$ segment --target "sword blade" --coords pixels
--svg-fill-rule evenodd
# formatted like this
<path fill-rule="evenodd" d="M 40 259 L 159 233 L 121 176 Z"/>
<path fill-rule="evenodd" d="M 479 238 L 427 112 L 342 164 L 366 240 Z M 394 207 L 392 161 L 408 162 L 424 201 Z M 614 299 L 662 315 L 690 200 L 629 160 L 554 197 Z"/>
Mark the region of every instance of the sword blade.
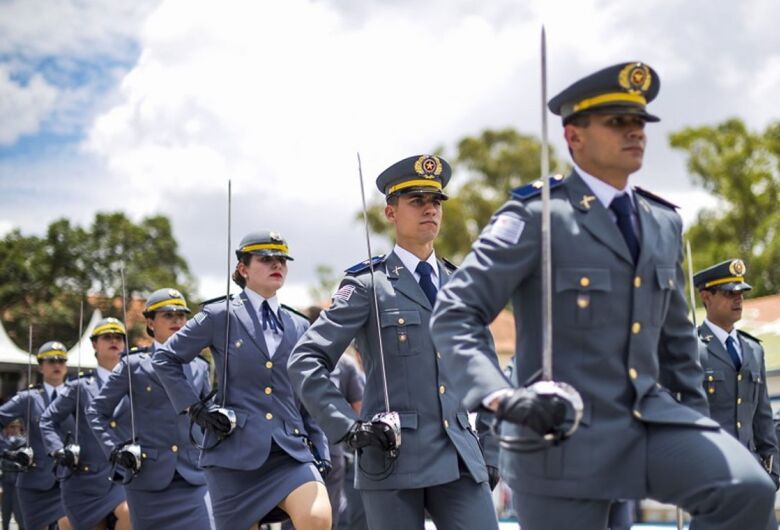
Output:
<path fill-rule="evenodd" d="M 222 386 L 222 393 L 221 406 L 224 408 L 226 404 L 227 388 L 229 348 L 230 312 L 230 305 L 231 269 L 231 239 L 232 217 L 232 181 L 228 178 L 227 201 L 227 259 L 226 261 L 227 267 L 226 297 L 225 302 L 225 323 L 224 368 Z"/>
<path fill-rule="evenodd" d="M 26 423 L 25 427 L 26 433 L 26 448 L 30 449 L 30 430 L 32 429 L 31 424 L 31 409 L 32 397 L 30 393 L 32 387 L 31 364 L 33 353 L 32 347 L 33 337 L 33 327 L 30 321 L 28 329 L 28 351 L 29 355 L 28 359 L 27 382 L 28 388 L 27 411 Z"/>
<path fill-rule="evenodd" d="M 135 443 L 136 439 L 135 432 L 135 424 L 132 381 L 130 362 L 129 330 L 127 322 L 127 300 L 125 282 L 125 267 L 123 261 L 120 268 L 122 296 L 123 323 L 125 328 L 126 356 L 126 364 L 128 383 L 128 398 L 130 413 L 131 435 L 131 443 Z"/>
<path fill-rule="evenodd" d="M 83 332 L 83 323 L 84 303 L 83 298 L 80 302 L 79 323 L 79 328 L 77 350 L 77 381 L 81 373 L 81 343 Z M 77 387 L 76 398 L 76 406 L 75 437 L 75 444 L 78 445 L 79 441 L 79 425 L 80 403 L 80 388 Z"/>
<path fill-rule="evenodd" d="M 541 141 L 541 177 L 543 185 L 542 190 L 541 250 L 542 292 L 542 380 L 550 382 L 553 378 L 552 351 L 552 290 L 551 257 L 551 227 L 549 173 L 548 137 L 547 116 L 547 84 L 546 61 L 546 35 L 544 26 L 542 26 L 541 35 L 541 124 L 542 128 Z"/>
<path fill-rule="evenodd" d="M 361 194 L 364 224 L 366 236 L 366 240 L 371 283 L 371 288 L 376 319 L 377 334 L 379 347 L 380 359 L 380 365 L 382 378 L 385 408 L 385 412 L 389 413 L 390 409 L 388 388 L 383 343 L 379 318 L 379 312 L 378 299 L 375 286 L 375 279 L 372 259 L 373 255 L 371 247 L 367 208 L 364 187 L 361 158 L 359 153 L 357 153 L 358 167 Z"/>

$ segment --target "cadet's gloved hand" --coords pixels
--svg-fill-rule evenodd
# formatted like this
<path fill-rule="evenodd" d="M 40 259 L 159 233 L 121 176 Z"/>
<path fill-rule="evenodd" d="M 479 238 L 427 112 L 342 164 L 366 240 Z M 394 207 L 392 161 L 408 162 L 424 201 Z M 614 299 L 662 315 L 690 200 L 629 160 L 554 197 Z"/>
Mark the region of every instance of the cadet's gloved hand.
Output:
<path fill-rule="evenodd" d="M 115 446 L 110 455 L 109 460 L 116 465 L 131 471 L 138 471 L 138 462 L 132 452 L 128 450 L 126 444 L 121 446 Z"/>
<path fill-rule="evenodd" d="M 395 444 L 394 434 L 390 426 L 383 422 L 371 422 L 357 421 L 351 427 L 344 440 L 345 444 L 352 450 L 356 450 L 370 445 L 377 446 L 386 451 L 390 450 Z"/>
<path fill-rule="evenodd" d="M 16 450 L 8 451 L 7 450 L 2 452 L 2 458 L 9 461 L 17 464 L 23 468 L 29 467 L 33 463 L 31 459 L 28 454 L 20 450 Z"/>
<path fill-rule="evenodd" d="M 518 388 L 510 395 L 501 400 L 498 405 L 495 415 L 497 419 L 525 426 L 533 430 L 541 436 L 545 435 L 564 422 L 566 413 L 566 406 L 564 401 L 558 396 L 542 394 L 528 388 Z"/>
<path fill-rule="evenodd" d="M 231 431 L 230 419 L 218 411 L 218 407 L 213 404 L 209 404 L 199 401 L 189 407 L 189 415 L 192 420 L 203 428 L 211 431 L 220 436 L 227 436 Z"/>
<path fill-rule="evenodd" d="M 495 489 L 500 479 L 499 471 L 497 467 L 488 465 L 486 465 L 489 478 L 489 486 L 492 492 Z"/>
<path fill-rule="evenodd" d="M 68 449 L 63 447 L 54 452 L 52 456 L 56 464 L 65 468 L 70 469 L 74 469 L 77 465 L 76 456 L 74 452 Z"/>

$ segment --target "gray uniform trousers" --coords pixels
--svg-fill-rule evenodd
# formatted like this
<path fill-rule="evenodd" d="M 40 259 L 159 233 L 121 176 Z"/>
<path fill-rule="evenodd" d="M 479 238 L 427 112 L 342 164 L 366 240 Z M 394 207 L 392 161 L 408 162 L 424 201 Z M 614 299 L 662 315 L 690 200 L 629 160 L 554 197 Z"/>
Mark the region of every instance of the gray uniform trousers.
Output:
<path fill-rule="evenodd" d="M 643 190 L 632 190 L 641 249 L 636 264 L 613 218 L 576 171 L 566 179 L 556 178 L 551 185 L 552 285 L 554 380 L 572 384 L 585 401 L 582 423 L 575 435 L 561 444 L 531 453 L 500 452 L 501 477 L 512 487 L 523 530 L 571 529 L 604 530 L 612 499 L 650 497 L 681 506 L 694 516 L 692 529 L 731 530 L 763 529 L 774 497 L 774 485 L 753 456 L 709 418 L 694 327 L 688 319 L 683 289 L 681 220 L 673 206 Z M 509 385 L 487 354 L 489 337 L 484 329 L 511 300 L 515 316 L 518 351 L 511 384 L 526 384 L 541 367 L 541 276 L 540 272 L 541 202 L 536 185 L 516 190 L 515 197 L 499 210 L 473 246 L 461 267 L 441 289 L 431 323 L 434 342 L 447 370 L 465 390 L 464 405 L 477 410 L 486 396 Z M 505 423 L 502 431 L 509 436 L 526 436 L 525 428 Z"/>

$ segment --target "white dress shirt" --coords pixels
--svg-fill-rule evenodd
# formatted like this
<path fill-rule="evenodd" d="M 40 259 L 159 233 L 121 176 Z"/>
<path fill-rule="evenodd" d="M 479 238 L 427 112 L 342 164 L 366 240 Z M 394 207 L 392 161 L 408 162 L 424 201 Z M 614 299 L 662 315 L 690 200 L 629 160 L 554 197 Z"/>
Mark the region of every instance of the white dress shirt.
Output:
<path fill-rule="evenodd" d="M 714 335 L 728 352 L 726 344 L 727 337 L 732 337 L 734 340 L 734 345 L 739 357 L 741 363 L 743 361 L 743 357 L 741 347 L 736 328 L 732 329 L 730 333 L 726 332 L 725 330 L 714 324 L 705 318 L 704 321 Z"/>
<path fill-rule="evenodd" d="M 44 387 L 50 402 L 52 397 L 52 393 L 56 390 L 58 396 L 61 395 L 64 389 L 64 383 L 59 385 L 55 387 L 45 382 L 44 383 Z"/>
<path fill-rule="evenodd" d="M 273 313 L 279 317 L 279 321 L 281 321 L 281 317 L 279 312 L 280 306 L 278 299 L 275 295 L 267 299 L 249 288 L 245 288 L 244 291 L 248 298 L 258 317 L 259 322 L 262 324 L 262 302 L 267 301 Z M 280 328 L 276 334 L 269 325 L 268 328 L 263 330 L 263 334 L 268 351 L 269 357 L 273 357 L 274 354 L 281 342 L 283 333 Z"/>
<path fill-rule="evenodd" d="M 431 252 L 431 255 L 425 260 L 421 260 L 412 253 L 396 244 L 394 247 L 394 252 L 399 258 L 410 273 L 412 273 L 416 281 L 419 283 L 420 279 L 420 275 L 416 271 L 417 265 L 422 261 L 428 262 L 432 268 L 432 280 L 437 289 L 441 286 L 439 275 L 438 264 L 436 259 L 435 250 Z"/>

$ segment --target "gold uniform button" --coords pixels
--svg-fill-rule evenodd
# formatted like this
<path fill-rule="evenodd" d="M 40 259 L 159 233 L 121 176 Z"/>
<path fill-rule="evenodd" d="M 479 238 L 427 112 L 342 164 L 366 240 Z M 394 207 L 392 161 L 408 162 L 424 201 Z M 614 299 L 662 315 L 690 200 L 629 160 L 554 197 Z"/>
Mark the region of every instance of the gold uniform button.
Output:
<path fill-rule="evenodd" d="M 590 279 L 587 277 L 582 277 L 580 280 L 580 285 L 583 287 L 588 287 L 590 284 Z"/>
<path fill-rule="evenodd" d="M 400 335 L 399 337 L 399 341 L 401 342 L 405 342 L 407 340 L 407 336 L 405 335 Z"/>
<path fill-rule="evenodd" d="M 265 364 L 265 366 L 266 368 L 271 369 L 273 366 L 273 362 L 269 361 L 268 360 Z"/>
<path fill-rule="evenodd" d="M 633 283 L 635 288 L 640 288 L 642 283 L 642 280 L 640 276 L 635 276 Z"/>
<path fill-rule="evenodd" d="M 90 466 L 84 466 L 83 469 L 83 471 L 88 472 L 90 468 L 88 467 Z"/>
<path fill-rule="evenodd" d="M 295 428 L 294 430 L 294 434 L 299 435 L 297 434 L 301 434 L 300 433 L 299 429 Z"/>
<path fill-rule="evenodd" d="M 270 395 L 272 392 L 272 388 L 270 387 L 266 387 L 264 390 L 264 391 L 266 395 Z"/>
<path fill-rule="evenodd" d="M 674 280 L 670 278 L 669 277 L 668 282 L 669 287 L 674 287 Z"/>
<path fill-rule="evenodd" d="M 638 322 L 634 322 L 631 327 L 631 330 L 633 334 L 638 334 L 641 330 L 641 324 Z"/>
<path fill-rule="evenodd" d="M 640 411 L 635 409 L 633 412 L 633 415 L 637 418 L 641 418 L 641 414 Z"/>
<path fill-rule="evenodd" d="M 115 420 L 111 420 L 109 424 L 111 428 L 116 428 L 117 426 L 117 422 Z"/>
<path fill-rule="evenodd" d="M 737 399 L 737 403 L 739 406 L 742 402 L 742 401 L 741 397 L 738 397 Z"/>
<path fill-rule="evenodd" d="M 437 359 L 441 359 L 442 357 L 440 352 L 437 352 L 436 355 L 437 355 Z"/>
<path fill-rule="evenodd" d="M 576 302 L 578 307 L 582 309 L 588 308 L 589 304 L 589 296 L 587 295 L 579 295 L 577 298 Z"/>
<path fill-rule="evenodd" d="M 711 375 L 708 376 L 708 381 L 710 381 L 710 382 L 714 381 L 714 377 Z"/>
<path fill-rule="evenodd" d="M 448 420 L 445 419 L 443 422 L 444 427 L 445 429 L 449 427 L 449 423 Z"/>
<path fill-rule="evenodd" d="M 171 451 L 174 453 L 178 452 L 178 446 L 176 445 L 172 445 L 171 447 Z"/>
<path fill-rule="evenodd" d="M 404 325 L 405 323 L 405 319 L 403 318 L 399 318 L 398 320 L 398 324 L 400 325 Z"/>
<path fill-rule="evenodd" d="M 708 390 L 709 394 L 714 394 L 715 392 L 715 388 L 711 387 Z"/>
<path fill-rule="evenodd" d="M 638 375 L 637 369 L 631 368 L 629 370 L 629 375 L 632 380 L 633 380 L 637 379 Z"/>
<path fill-rule="evenodd" d="M 273 414 L 269 412 L 270 413 L 266 413 L 265 418 L 268 420 L 272 420 L 273 418 Z"/>
<path fill-rule="evenodd" d="M 145 453 L 142 453 L 142 459 L 147 459 L 148 457 L 149 456 Z"/>
<path fill-rule="evenodd" d="M 737 379 L 738 381 L 742 381 L 742 374 L 740 374 L 742 373 L 738 374 Z"/>
<path fill-rule="evenodd" d="M 439 388 L 439 392 L 440 394 L 444 394 L 446 391 L 445 385 L 440 385 Z"/>
<path fill-rule="evenodd" d="M 151 386 L 147 386 L 146 389 L 147 392 L 151 392 L 152 391 L 152 387 Z"/>
<path fill-rule="evenodd" d="M 736 421 L 738 422 L 736 423 L 737 429 L 741 429 L 741 427 L 742 425 L 740 421 Z"/>

